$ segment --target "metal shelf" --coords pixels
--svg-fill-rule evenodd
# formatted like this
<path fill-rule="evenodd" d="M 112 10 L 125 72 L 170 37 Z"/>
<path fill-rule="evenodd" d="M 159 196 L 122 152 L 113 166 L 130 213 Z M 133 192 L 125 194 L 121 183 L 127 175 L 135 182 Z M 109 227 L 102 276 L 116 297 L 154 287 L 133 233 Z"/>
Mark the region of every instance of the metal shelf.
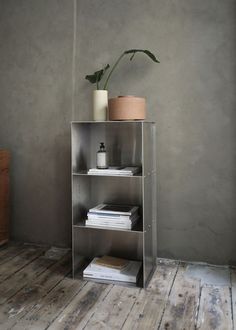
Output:
<path fill-rule="evenodd" d="M 75 123 L 82 124 L 80 123 L 85 124 L 98 124 L 102 123 L 109 124 L 115 123 L 113 124 L 118 124 L 133 123 L 137 124 L 138 123 L 142 124 L 143 123 L 151 123 L 155 124 L 155 122 L 153 121 L 148 121 L 144 120 L 146 121 L 140 120 L 133 120 L 117 121 L 112 121 L 106 120 L 108 121 L 72 121 L 71 124 L 77 124 Z"/>
<path fill-rule="evenodd" d="M 113 177 L 130 178 L 147 178 L 145 177 L 149 176 L 153 174 L 156 174 L 156 171 L 153 171 L 149 172 L 145 175 L 143 175 L 140 173 L 133 175 L 117 175 L 95 174 L 92 175 L 87 173 L 87 170 L 83 170 L 78 172 L 72 173 L 72 176 L 79 176 L 96 177 Z"/>
<path fill-rule="evenodd" d="M 72 173 L 72 175 L 76 176 L 80 176 L 97 177 L 120 177 L 135 178 L 139 178 L 146 177 L 144 176 L 140 173 L 141 174 L 129 175 L 114 175 L 98 174 L 92 174 L 92 175 L 87 173 L 87 170 L 83 170 L 85 171 L 80 171 L 76 173 Z"/>
<path fill-rule="evenodd" d="M 76 228 L 86 228 L 87 230 L 92 229 L 102 230 L 109 231 L 119 231 L 128 233 L 132 234 L 133 233 L 139 234 L 143 234 L 142 220 L 140 219 L 138 220 L 140 220 L 131 230 L 120 228 L 105 227 L 95 226 L 86 226 L 85 224 L 85 220 L 83 220 L 74 224 L 73 226 Z"/>
<path fill-rule="evenodd" d="M 155 148 L 156 134 L 154 122 L 140 121 L 113 121 L 99 122 L 89 121 L 79 122 L 71 122 L 72 160 L 72 234 L 73 276 L 75 277 L 83 271 L 83 261 L 92 260 L 95 256 L 109 255 L 134 260 L 142 261 L 141 277 L 137 286 L 146 287 L 155 268 L 156 260 L 156 163 Z M 141 220 L 138 225 L 131 230 L 116 228 L 89 226 L 85 226 L 85 220 L 88 210 L 92 207 L 101 203 L 139 205 Z M 87 169 L 96 167 L 96 152 L 100 141 L 104 141 L 109 153 L 110 163 L 119 165 L 134 164 L 142 168 L 142 172 L 133 176 L 113 175 L 87 175 Z M 113 281 L 111 283 L 119 283 Z"/>

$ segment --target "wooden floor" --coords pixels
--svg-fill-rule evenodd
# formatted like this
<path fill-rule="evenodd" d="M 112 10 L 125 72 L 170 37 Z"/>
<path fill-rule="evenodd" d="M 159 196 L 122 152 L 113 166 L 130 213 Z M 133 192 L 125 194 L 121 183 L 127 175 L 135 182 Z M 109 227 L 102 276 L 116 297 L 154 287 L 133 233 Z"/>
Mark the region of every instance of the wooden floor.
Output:
<path fill-rule="evenodd" d="M 9 246 L 0 248 L 0 329 L 28 329 L 32 330 L 37 329 L 123 329 L 130 330 L 143 329 L 183 329 L 187 330 L 196 329 L 223 329 L 227 330 L 236 329 L 236 270 L 225 267 L 217 267 L 198 264 L 189 264 L 164 260 L 159 260 L 156 271 L 150 284 L 146 290 L 137 288 L 130 288 L 114 285 L 108 285 L 71 279 L 70 275 L 71 269 L 70 253 L 64 250 L 56 249 L 45 250 L 46 248 L 23 245 L 10 244 Z"/>

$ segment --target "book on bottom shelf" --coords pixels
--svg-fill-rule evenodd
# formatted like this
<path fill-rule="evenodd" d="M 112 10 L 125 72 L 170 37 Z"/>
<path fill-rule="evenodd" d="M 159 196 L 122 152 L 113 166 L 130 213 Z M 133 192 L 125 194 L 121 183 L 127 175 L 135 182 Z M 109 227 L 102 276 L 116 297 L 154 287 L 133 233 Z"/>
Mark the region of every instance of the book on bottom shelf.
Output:
<path fill-rule="evenodd" d="M 105 256 L 101 258 L 94 258 L 90 264 L 84 269 L 83 273 L 83 277 L 86 278 L 96 279 L 117 281 L 122 282 L 136 283 L 138 275 L 141 265 L 141 261 L 127 260 L 118 258 L 110 257 Z M 116 260 L 125 262 L 125 265 L 123 267 L 119 267 L 113 266 Z M 99 259 L 108 258 L 107 263 L 99 263 Z"/>

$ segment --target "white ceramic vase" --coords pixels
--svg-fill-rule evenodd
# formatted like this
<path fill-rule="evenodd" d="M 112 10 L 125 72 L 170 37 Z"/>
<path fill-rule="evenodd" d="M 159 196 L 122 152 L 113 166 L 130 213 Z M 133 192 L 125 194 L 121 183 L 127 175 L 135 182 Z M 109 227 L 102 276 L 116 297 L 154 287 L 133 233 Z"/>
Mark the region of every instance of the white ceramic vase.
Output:
<path fill-rule="evenodd" d="M 107 117 L 108 101 L 108 91 L 106 90 L 94 90 L 93 93 L 93 117 L 94 121 L 106 121 Z"/>

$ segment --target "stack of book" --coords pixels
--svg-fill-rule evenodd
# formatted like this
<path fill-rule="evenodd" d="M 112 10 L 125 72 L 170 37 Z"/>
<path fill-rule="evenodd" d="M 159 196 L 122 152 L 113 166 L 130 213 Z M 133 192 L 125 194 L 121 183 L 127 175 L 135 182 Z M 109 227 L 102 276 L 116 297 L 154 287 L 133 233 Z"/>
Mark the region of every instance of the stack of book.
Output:
<path fill-rule="evenodd" d="M 116 281 L 132 283 L 136 283 L 139 271 L 141 266 L 141 262 L 117 258 L 109 256 L 105 256 L 98 258 L 94 258 L 90 264 L 84 269 L 83 273 L 83 277 L 89 279 L 99 279 Z"/>
<path fill-rule="evenodd" d="M 138 210 L 139 208 L 138 206 L 118 205 L 100 204 L 95 207 L 90 209 L 87 215 L 87 219 L 85 223 L 86 226 L 105 227 L 117 229 L 125 229 L 130 230 L 134 227 L 137 222 L 139 218 Z"/>
<path fill-rule="evenodd" d="M 141 168 L 137 166 L 121 167 L 114 166 L 106 169 L 101 169 L 93 168 L 88 170 L 87 174 L 92 175 L 101 175 L 120 176 L 132 176 L 140 172 L 141 170 Z"/>

